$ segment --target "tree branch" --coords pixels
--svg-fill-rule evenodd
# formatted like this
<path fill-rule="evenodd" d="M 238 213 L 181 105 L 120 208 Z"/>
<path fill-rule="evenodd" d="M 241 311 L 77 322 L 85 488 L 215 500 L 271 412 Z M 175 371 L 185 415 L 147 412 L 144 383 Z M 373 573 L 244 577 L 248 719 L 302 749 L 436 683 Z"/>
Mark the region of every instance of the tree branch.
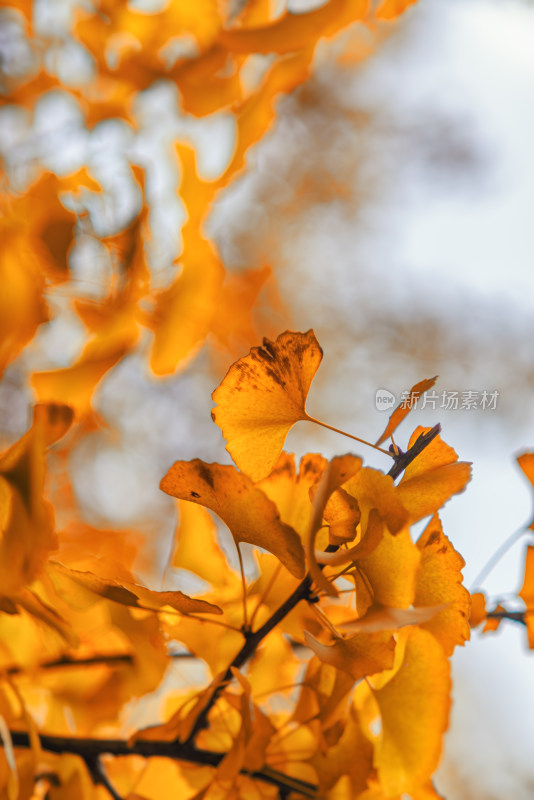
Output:
<path fill-rule="evenodd" d="M 219 753 L 198 748 L 188 743 L 181 744 L 176 742 L 139 740 L 130 745 L 127 741 L 119 739 L 101 739 L 40 735 L 40 744 L 43 750 L 59 754 L 66 753 L 78 755 L 86 762 L 95 782 L 101 782 L 115 799 L 119 797 L 100 767 L 96 775 L 93 768 L 103 754 L 118 756 L 164 757 L 191 763 L 217 767 L 227 754 Z M 241 770 L 241 774 L 254 778 L 275 786 L 281 791 L 298 792 L 307 798 L 317 798 L 317 787 L 311 783 L 290 777 L 266 765 L 262 770 L 255 771 Z M 29 735 L 24 732 L 12 731 L 11 735 L 14 748 L 31 748 Z M 102 778 L 104 774 L 106 783 Z"/>
<path fill-rule="evenodd" d="M 495 610 L 490 612 L 486 615 L 486 619 L 504 619 L 518 623 L 526 626 L 525 612 L 521 611 L 516 611 L 516 612 L 504 610 L 502 611 Z"/>
<path fill-rule="evenodd" d="M 110 781 L 99 756 L 88 756 L 83 758 L 95 786 L 100 785 L 104 787 L 108 792 L 113 800 L 123 800 L 122 796 L 117 792 Z"/>

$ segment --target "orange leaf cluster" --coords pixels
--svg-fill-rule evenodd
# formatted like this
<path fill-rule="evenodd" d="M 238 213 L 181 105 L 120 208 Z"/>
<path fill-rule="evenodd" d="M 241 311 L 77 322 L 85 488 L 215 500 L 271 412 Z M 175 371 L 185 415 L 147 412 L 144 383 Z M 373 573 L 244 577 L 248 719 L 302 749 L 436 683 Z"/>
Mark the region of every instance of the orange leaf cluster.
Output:
<path fill-rule="evenodd" d="M 455 647 L 469 639 L 469 625 L 495 629 L 505 617 L 523 622 L 534 647 L 534 548 L 528 547 L 520 612 L 492 605 L 480 592 L 471 597 L 461 582 L 462 559 L 442 530 L 438 510 L 468 483 L 471 468 L 431 429 L 416 429 L 405 452 L 380 448 L 435 379 L 417 382 L 406 405 L 394 411 L 376 446 L 349 433 L 348 438 L 393 456 L 388 475 L 350 453 L 327 460 L 317 453 L 306 454 L 299 463 L 282 449 L 291 426 L 303 421 L 344 433 L 306 413 L 306 399 L 323 354 L 314 332 L 288 331 L 258 347 L 260 298 L 275 281 L 269 265 L 232 273 L 205 225 L 214 204 L 247 167 L 248 152 L 274 125 L 278 97 L 291 92 L 312 73 L 317 46 L 356 23 L 371 27 L 402 14 L 410 1 L 330 0 L 299 15 L 266 0 L 245 2 L 172 0 L 153 9 L 105 0 L 75 8 L 65 39 L 92 61 L 92 76 L 67 82 L 53 53 L 61 37 L 48 34 L 30 2 L 13 0 L 4 14 L 29 58 L 25 67 L 4 70 L 2 106 L 30 121 L 40 101 L 59 90 L 77 106 L 89 136 L 99 124 L 118 118 L 137 131 L 136 100 L 160 81 L 177 89 L 180 114 L 201 121 L 223 111 L 234 122 L 235 144 L 217 178 L 203 178 L 196 148 L 174 140 L 171 156 L 179 174 L 175 193 L 184 211 L 180 246 L 167 284 L 158 279 L 151 254 L 152 217 L 145 169 L 129 163 L 131 180 L 141 201 L 128 223 L 98 225 L 94 201 L 109 202 L 108 191 L 85 166 L 64 176 L 36 164 L 21 183 L 7 156 L 1 204 L 0 376 L 18 369 L 35 395 L 33 422 L 21 438 L 11 437 L 0 456 L 0 793 L 3 798 L 166 800 L 220 800 L 287 797 L 364 800 L 439 798 L 432 784 L 450 708 L 449 661 Z M 95 390 L 125 357 L 146 352 L 151 375 L 165 376 L 187 367 L 206 343 L 232 357 L 251 346 L 250 353 L 234 363 L 214 394 L 214 416 L 236 466 L 178 460 L 161 480 L 161 489 L 178 500 L 179 521 L 164 572 L 193 590 L 146 587 L 134 568 L 141 544 L 138 532 L 98 528 L 84 519 L 63 468 L 76 442 L 102 422 L 94 409 Z M 76 355 L 43 361 L 42 335 L 65 310 L 83 333 Z M 97 292 L 82 289 L 74 267 L 88 239 L 105 266 Z M 238 553 L 227 553 L 218 538 L 225 525 Z M 532 453 L 518 461 L 532 483 Z M 426 518 L 426 527 L 415 541 L 411 526 Z"/>

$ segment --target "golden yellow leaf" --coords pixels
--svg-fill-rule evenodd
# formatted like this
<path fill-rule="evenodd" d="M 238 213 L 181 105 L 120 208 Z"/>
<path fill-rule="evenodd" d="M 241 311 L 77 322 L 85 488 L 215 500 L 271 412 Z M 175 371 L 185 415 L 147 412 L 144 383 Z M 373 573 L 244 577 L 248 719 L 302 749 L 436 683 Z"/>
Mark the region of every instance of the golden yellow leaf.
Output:
<path fill-rule="evenodd" d="M 27 433 L 0 456 L 0 593 L 7 596 L 16 592 L 36 578 L 47 556 L 57 545 L 52 507 L 43 497 L 45 473 L 45 448 L 66 432 L 72 420 L 72 411 L 68 407 L 54 404 L 48 405 L 35 405 L 33 424 Z"/>
<path fill-rule="evenodd" d="M 428 631 L 415 627 L 407 629 L 404 657 L 401 666 L 391 679 L 382 688 L 372 691 L 380 708 L 382 727 L 375 758 L 379 780 L 389 798 L 409 792 L 426 783 L 438 764 L 442 745 L 442 737 L 447 727 L 450 704 L 450 682 L 448 661 L 441 646 Z"/>
<path fill-rule="evenodd" d="M 485 621 L 487 612 L 486 605 L 486 599 L 483 592 L 477 592 L 472 594 L 471 595 L 471 604 L 469 621 L 470 627 L 476 627 Z"/>
<path fill-rule="evenodd" d="M 392 478 L 375 469 L 364 467 L 346 482 L 343 487 L 347 492 L 357 500 L 361 513 L 361 520 L 362 532 L 365 533 L 368 523 L 368 519 L 372 509 L 376 510 L 390 532 L 394 534 L 401 530 L 408 520 L 408 513 L 401 500 L 398 489 L 394 484 Z"/>
<path fill-rule="evenodd" d="M 319 794 L 324 795 L 335 785 L 341 775 L 346 776 L 346 787 L 345 792 L 339 793 L 339 800 L 346 800 L 346 798 L 360 798 L 360 793 L 366 788 L 369 775 L 372 771 L 373 751 L 372 744 L 364 733 L 357 710 L 351 705 L 348 710 L 343 723 L 342 733 L 338 741 L 328 748 L 325 752 L 319 751 L 313 756 L 311 762 L 317 772 L 319 785 Z M 335 800 L 338 796 L 328 793 L 328 800 Z"/>
<path fill-rule="evenodd" d="M 413 543 L 408 528 L 404 528 L 394 536 L 386 530 L 379 543 L 368 556 L 357 560 L 358 567 L 365 575 L 375 603 L 394 608 L 408 608 L 414 603 L 417 581 L 417 576 L 421 559 L 421 553 Z"/>
<path fill-rule="evenodd" d="M 470 464 L 466 462 L 459 462 L 456 452 L 442 440 L 440 436 L 436 436 L 430 443 L 411 463 L 406 469 L 402 479 L 397 488 L 399 499 L 409 512 L 411 521 L 415 522 L 437 511 L 452 495 L 462 491 L 470 479 L 471 473 Z M 412 446 L 420 434 L 427 432 L 428 428 L 419 427 L 415 430 L 408 445 Z"/>
<path fill-rule="evenodd" d="M 419 382 L 412 387 L 408 395 L 407 399 L 402 402 L 391 414 L 385 430 L 376 442 L 379 445 L 392 435 L 392 434 L 408 414 L 420 397 L 425 392 L 433 386 L 438 376 L 429 379 L 425 379 Z"/>
<path fill-rule="evenodd" d="M 170 564 L 175 567 L 190 570 L 214 586 L 222 586 L 232 584 L 237 577 L 228 564 L 222 550 L 218 545 L 216 527 L 208 511 L 198 504 L 179 499 L 179 522 L 175 534 L 175 550 L 171 557 Z"/>
<path fill-rule="evenodd" d="M 265 266 L 260 268 L 231 273 L 227 274 L 220 295 L 210 326 L 212 334 L 220 345 L 235 356 L 258 340 L 260 334 L 254 321 L 254 312 L 258 305 L 258 298 L 265 285 L 272 277 L 271 267 Z"/>
<path fill-rule="evenodd" d="M 232 534 L 236 543 L 245 542 L 265 549 L 274 554 L 294 576 L 301 578 L 304 574 L 304 552 L 299 537 L 291 527 L 283 523 L 274 503 L 245 475 L 237 471 L 234 467 L 215 464 L 208 464 L 198 459 L 188 462 L 175 462 L 160 484 L 161 489 L 172 496 L 197 503 L 211 509 L 226 523 Z"/>
<path fill-rule="evenodd" d="M 55 564 L 55 569 L 95 593 L 109 600 L 128 606 L 145 608 L 157 610 L 167 605 L 183 614 L 200 613 L 223 614 L 222 610 L 217 606 L 203 600 L 191 598 L 180 591 L 154 591 L 134 583 L 124 581 L 120 583 L 109 578 L 102 578 L 90 572 L 75 570 L 60 564 Z"/>
<path fill-rule="evenodd" d="M 356 498 L 351 497 L 347 492 L 340 488 L 331 495 L 326 504 L 324 511 L 324 519 L 329 527 L 329 543 L 333 545 L 340 545 L 352 541 L 356 535 L 356 527 L 360 521 L 361 517 L 360 509 Z"/>
<path fill-rule="evenodd" d="M 363 533 L 360 529 L 360 535 L 356 544 L 348 549 L 341 549 L 336 552 L 323 552 L 315 551 L 315 558 L 318 563 L 331 566 L 338 566 L 352 561 L 357 564 L 361 560 L 370 555 L 380 543 L 384 534 L 384 525 L 376 509 L 371 509 L 368 517 L 366 530 Z"/>
<path fill-rule="evenodd" d="M 274 502 L 284 523 L 290 525 L 299 535 L 303 543 L 308 535 L 313 510 L 310 491 L 319 481 L 328 464 L 328 460 L 317 454 L 307 454 L 301 458 L 297 475 L 294 455 L 282 452 L 275 467 L 269 475 L 256 485 Z"/>
<path fill-rule="evenodd" d="M 421 625 L 434 617 L 448 607 L 444 603 L 436 606 L 403 608 L 403 609 L 379 606 L 370 608 L 364 616 L 353 621 L 341 623 L 339 627 L 348 631 L 366 633 L 397 630 L 405 626 L 414 625 Z"/>
<path fill-rule="evenodd" d="M 264 338 L 263 347 L 253 347 L 249 354 L 232 365 L 220 386 L 213 392 L 213 399 L 217 404 L 212 413 L 213 419 L 221 429 L 227 441 L 227 449 L 236 464 L 256 482 L 267 476 L 273 469 L 280 455 L 287 433 L 298 420 L 308 419 L 305 409 L 306 398 L 312 381 L 322 358 L 322 351 L 312 330 L 305 333 L 286 332 L 280 335 L 274 343 Z"/>
<path fill-rule="evenodd" d="M 485 622 L 482 632 L 485 633 L 495 632 L 499 627 L 502 621 L 502 617 L 498 614 L 506 613 L 506 609 L 498 603 L 491 613 L 496 613 L 496 616 L 487 616 Z M 527 630 L 529 645 L 530 649 L 534 649 L 534 629 L 533 625 L 534 619 L 532 614 L 527 610 L 525 614 L 525 619 Z"/>
<path fill-rule="evenodd" d="M 320 642 L 306 630 L 304 635 L 307 646 L 315 653 L 321 661 L 342 670 L 352 676 L 355 681 L 393 667 L 394 661 L 395 641 L 391 633 L 373 632 L 358 633 L 348 638 L 336 638 L 332 644 L 327 645 Z"/>
<path fill-rule="evenodd" d="M 322 525 L 324 511 L 329 498 L 340 486 L 359 473 L 362 460 L 350 454 L 345 455 L 333 458 L 328 465 L 317 486 L 313 488 L 313 512 L 310 522 L 310 526 L 307 538 L 306 553 L 309 572 L 317 588 L 332 596 L 337 596 L 338 592 L 333 582 L 329 582 L 319 567 L 315 550 L 315 543 L 318 532 Z"/>
<path fill-rule="evenodd" d="M 287 53 L 305 48 L 324 36 L 331 36 L 351 22 L 364 18 L 368 5 L 362 0 L 329 0 L 324 5 L 306 13 L 295 13 L 289 10 L 278 19 L 261 27 L 237 29 L 222 32 L 218 40 L 232 52 L 243 53 Z"/>
<path fill-rule="evenodd" d="M 463 558 L 459 555 L 443 532 L 437 513 L 431 520 L 417 542 L 417 547 L 421 553 L 421 562 L 417 577 L 416 591 L 414 601 L 415 606 L 447 605 L 439 613 L 421 626 L 433 634 L 442 645 L 446 654 L 451 655 L 455 646 L 464 644 L 470 637 L 469 619 L 470 603 L 470 594 L 462 584 L 461 570 L 465 565 Z"/>
<path fill-rule="evenodd" d="M 303 724 L 315 717 L 321 721 L 322 727 L 326 730 L 334 724 L 345 720 L 349 706 L 349 696 L 354 685 L 354 678 L 346 672 L 322 661 L 317 658 L 312 658 L 308 663 L 302 684 L 301 692 L 292 717 L 296 722 Z"/>
<path fill-rule="evenodd" d="M 377 19 L 388 20 L 393 20 L 405 11 L 410 6 L 414 4 L 418 0 L 383 0 L 379 4 L 375 11 L 375 15 Z"/>

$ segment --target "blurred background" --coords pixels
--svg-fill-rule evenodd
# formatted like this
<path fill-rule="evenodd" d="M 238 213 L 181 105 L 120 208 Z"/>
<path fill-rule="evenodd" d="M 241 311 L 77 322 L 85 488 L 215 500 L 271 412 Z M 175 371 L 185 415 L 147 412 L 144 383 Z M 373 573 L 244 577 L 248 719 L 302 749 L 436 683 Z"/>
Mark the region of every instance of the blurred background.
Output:
<path fill-rule="evenodd" d="M 403 448 L 416 425 L 442 424 L 444 440 L 474 466 L 472 484 L 442 510 L 443 529 L 466 560 L 465 577 L 468 588 L 498 545 L 532 518 L 532 490 L 514 461 L 517 454 L 534 449 L 533 271 L 534 141 L 534 6 L 527 0 L 421 0 L 393 23 L 350 28 L 318 45 L 309 78 L 290 93 L 276 97 L 276 120 L 266 136 L 246 151 L 246 170 L 216 197 L 204 226 L 230 276 L 256 275 L 248 288 L 258 293 L 251 328 L 255 341 L 224 341 L 211 336 L 176 374 L 155 379 L 146 366 L 151 332 L 98 384 L 92 405 L 103 423 L 75 445 L 70 456 L 73 484 L 84 515 L 91 523 L 144 530 L 149 556 L 138 568 L 157 585 L 175 526 L 175 508 L 157 485 L 174 460 L 200 457 L 207 461 L 229 461 L 220 432 L 210 421 L 211 395 L 231 363 L 264 335 L 313 328 L 325 354 L 308 399 L 308 413 L 373 442 L 385 426 L 387 415 L 376 407 L 375 394 L 382 387 L 399 396 L 420 379 L 438 374 L 436 402 L 411 413 L 396 437 Z M 105 191 L 63 200 L 68 207 L 84 210 L 68 262 L 77 297 L 97 301 L 106 295 L 110 260 L 91 233 L 109 236 L 139 212 L 140 195 L 129 165 L 143 166 L 150 209 L 148 249 L 154 286 L 165 289 L 173 278 L 186 212 L 176 190 L 181 175 L 171 147 L 177 140 L 195 147 L 200 178 L 213 182 L 225 172 L 236 143 L 235 119 L 225 109 L 199 117 L 182 110 L 174 86 L 160 80 L 136 96 L 132 123 L 111 117 L 89 127 L 74 95 L 54 86 L 41 94 L 34 106 L 6 104 L 0 111 L 0 153 L 10 186 L 22 193 L 43 167 L 64 176 L 86 166 Z M 522 627 L 503 624 L 496 636 L 474 637 L 453 659 L 455 702 L 437 787 L 448 798 L 483 800 L 532 797 L 534 774 L 530 749 L 534 736 L 534 666 Z M 49 297 L 53 319 L 39 328 L 31 345 L 6 370 L 0 385 L 1 435 L 6 443 L 25 431 L 33 395 L 27 374 L 67 366 L 81 353 L 87 333 L 72 310 L 70 288 L 59 285 Z M 95 67 L 85 49 L 69 35 L 74 3 L 35 2 L 32 25 L 49 43 L 42 57 L 66 88 L 85 84 Z M 28 70 L 35 55 L 27 45 L 20 15 L 3 12 L 0 33 L 3 69 L 8 81 Z M 331 455 L 352 449 L 339 435 L 300 423 L 291 433 L 285 449 Z M 483 584 L 494 599 L 521 587 L 524 539 L 512 548 Z M 388 459 L 362 450 L 367 463 L 384 469 Z M 268 56 L 250 65 L 251 82 L 267 67 Z M 496 401 L 484 409 L 479 401 L 485 391 Z M 445 406 L 453 392 L 461 399 L 456 409 Z M 478 407 L 461 407 L 468 392 Z M 289 3 L 294 11 L 306 10 L 313 4 Z M 116 42 L 118 54 L 129 43 Z"/>

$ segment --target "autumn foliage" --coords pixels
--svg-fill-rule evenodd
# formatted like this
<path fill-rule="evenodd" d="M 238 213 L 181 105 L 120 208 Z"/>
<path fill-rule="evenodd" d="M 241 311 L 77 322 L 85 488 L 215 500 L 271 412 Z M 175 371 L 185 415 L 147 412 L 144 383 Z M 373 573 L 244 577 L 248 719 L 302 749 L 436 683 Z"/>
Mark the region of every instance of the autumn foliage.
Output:
<path fill-rule="evenodd" d="M 47 92 L 64 92 L 78 106 L 87 130 L 117 118 L 136 128 L 135 98 L 161 80 L 177 88 L 181 114 L 201 120 L 223 110 L 232 117 L 236 138 L 225 168 L 215 179 L 202 178 L 194 146 L 177 140 L 169 156 L 178 170 L 177 196 L 185 212 L 180 248 L 169 279 L 163 286 L 150 263 L 151 217 L 145 169 L 131 162 L 131 177 L 141 199 L 136 215 L 123 225 L 97 225 L 91 200 L 106 192 L 87 164 L 68 174 L 56 174 L 39 164 L 21 179 L 6 157 L 0 226 L 0 376 L 21 375 L 33 398 L 32 421 L 24 435 L 6 442 L 0 458 L 0 790 L 1 798 L 102 798 L 207 800 L 305 797 L 335 800 L 432 799 L 440 796 L 431 778 L 439 762 L 451 704 L 450 657 L 470 637 L 470 625 L 493 631 L 505 617 L 527 626 L 529 646 L 534 648 L 534 547 L 527 550 L 524 582 L 514 608 L 497 607 L 481 592 L 471 595 L 462 584 L 463 561 L 442 529 L 439 510 L 470 481 L 470 469 L 434 428 L 416 428 L 404 452 L 391 436 L 435 378 L 416 383 L 375 444 L 308 415 L 305 404 L 324 353 L 313 331 L 277 333 L 258 313 L 261 292 L 276 307 L 276 293 L 270 264 L 231 273 L 205 226 L 214 204 L 247 168 L 247 153 L 275 124 L 277 99 L 308 80 L 319 46 L 338 39 L 344 55 L 356 61 L 368 52 L 358 35 L 362 29 L 377 35 L 412 3 L 399 1 L 332 0 L 299 15 L 263 0 L 190 3 L 173 0 L 150 12 L 125 3 L 102 1 L 73 7 L 69 39 L 91 57 L 92 77 L 70 83 L 47 55 L 58 43 L 41 28 L 31 2 L 14 2 L 1 13 L 24 45 L 26 60 L 7 63 L 2 114 L 31 114 Z M 194 360 L 204 346 L 225 354 L 229 370 L 214 392 L 213 420 L 222 432 L 234 465 L 179 460 L 151 480 L 176 501 L 178 519 L 171 550 L 161 572 L 178 569 L 196 576 L 199 592 L 150 588 L 134 573 L 143 535 L 98 527 L 85 520 L 69 480 L 68 457 L 74 446 L 107 421 L 94 411 L 94 392 L 124 359 L 140 353 L 153 377 L 195 368 Z M 305 422 L 343 433 L 360 453 L 384 452 L 392 462 L 387 472 L 366 465 L 361 455 L 347 453 L 328 460 L 316 452 L 296 459 L 283 449 L 289 429 Z M 39 336 L 65 309 L 84 332 L 80 350 L 68 364 L 42 365 Z M 96 299 L 81 290 L 71 263 L 88 237 L 106 263 L 106 281 Z M 194 666 L 189 686 L 172 684 L 173 664 L 182 659 Z M 229 558 L 219 542 L 219 524 L 228 527 L 237 558 Z M 518 464 L 534 485 L 534 454 L 524 454 Z M 422 533 L 414 537 L 412 526 L 426 520 Z M 254 568 L 244 568 L 245 551 Z"/>

